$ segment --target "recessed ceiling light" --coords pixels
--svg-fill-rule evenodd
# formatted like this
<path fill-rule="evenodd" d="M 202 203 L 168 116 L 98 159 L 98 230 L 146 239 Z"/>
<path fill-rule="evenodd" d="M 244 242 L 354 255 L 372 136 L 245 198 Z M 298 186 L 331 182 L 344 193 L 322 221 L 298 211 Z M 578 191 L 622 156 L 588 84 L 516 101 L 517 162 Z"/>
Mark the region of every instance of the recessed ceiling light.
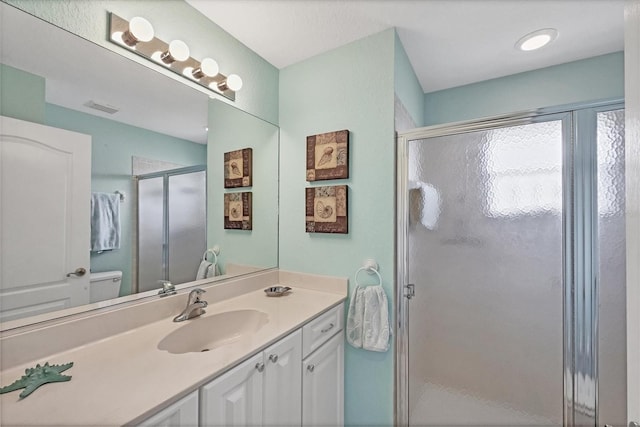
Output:
<path fill-rule="evenodd" d="M 538 49 L 550 43 L 556 39 L 558 35 L 558 30 L 550 28 L 546 28 L 532 32 L 519 39 L 515 46 L 518 49 L 524 51 L 530 51 Z"/>

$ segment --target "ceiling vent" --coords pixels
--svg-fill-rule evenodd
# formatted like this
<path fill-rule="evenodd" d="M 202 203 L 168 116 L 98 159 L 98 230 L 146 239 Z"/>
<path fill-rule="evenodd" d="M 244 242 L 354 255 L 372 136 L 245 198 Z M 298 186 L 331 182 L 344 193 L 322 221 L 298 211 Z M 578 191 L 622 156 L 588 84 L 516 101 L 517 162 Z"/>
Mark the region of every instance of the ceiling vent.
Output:
<path fill-rule="evenodd" d="M 101 104 L 91 100 L 90 100 L 83 104 L 83 105 L 93 109 L 101 111 L 109 114 L 113 114 L 119 111 L 119 109 L 113 106 L 112 106 L 105 104 Z"/>

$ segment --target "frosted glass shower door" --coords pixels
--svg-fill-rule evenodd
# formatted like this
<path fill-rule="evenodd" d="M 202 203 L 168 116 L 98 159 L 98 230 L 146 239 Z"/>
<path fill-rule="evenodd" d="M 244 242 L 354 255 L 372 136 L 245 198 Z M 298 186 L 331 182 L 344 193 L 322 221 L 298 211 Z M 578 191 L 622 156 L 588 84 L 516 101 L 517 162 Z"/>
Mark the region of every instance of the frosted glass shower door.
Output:
<path fill-rule="evenodd" d="M 137 260 L 138 293 L 161 287 L 158 281 L 168 280 L 175 284 L 189 282 L 195 280 L 198 268 L 206 247 L 206 171 L 202 165 L 145 174 L 138 177 Z"/>
<path fill-rule="evenodd" d="M 168 230 L 168 268 L 169 280 L 173 283 L 182 283 L 195 280 L 196 275 L 201 259 L 206 248 L 206 171 L 168 176 L 168 219 L 169 223 Z"/>
<path fill-rule="evenodd" d="M 164 240 L 164 187 L 163 176 L 138 181 L 138 258 L 137 267 L 139 292 L 142 292 L 158 288 L 158 281 L 164 278 L 165 263 L 164 256 L 165 245 Z"/>
<path fill-rule="evenodd" d="M 409 212 L 408 225 L 408 282 L 415 285 L 415 295 L 408 306 L 409 425 L 563 425 L 563 296 L 564 288 L 563 249 L 563 176 L 566 172 L 563 161 L 567 115 L 550 117 L 543 122 L 408 141 Z"/>

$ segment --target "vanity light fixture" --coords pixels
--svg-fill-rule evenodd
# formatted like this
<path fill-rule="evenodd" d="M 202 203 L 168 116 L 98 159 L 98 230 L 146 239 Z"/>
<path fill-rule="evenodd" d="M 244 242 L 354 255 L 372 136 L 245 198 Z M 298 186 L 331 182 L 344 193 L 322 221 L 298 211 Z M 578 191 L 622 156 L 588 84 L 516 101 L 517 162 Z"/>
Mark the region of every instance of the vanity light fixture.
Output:
<path fill-rule="evenodd" d="M 530 51 L 539 49 L 547 45 L 556 39 L 558 35 L 558 30 L 551 28 L 546 28 L 535 31 L 528 34 L 519 39 L 515 46 L 518 49 L 524 51 Z"/>
<path fill-rule="evenodd" d="M 154 30 L 150 22 L 141 17 L 133 17 L 130 22 L 112 13 L 109 13 L 110 29 L 109 37 L 110 41 L 162 66 L 186 78 L 190 81 L 206 88 L 233 101 L 235 100 L 235 95 L 242 87 L 242 79 L 236 74 L 225 75 L 220 73 L 219 65 L 214 59 L 206 58 L 199 61 L 191 57 L 189 48 L 186 43 L 180 40 L 175 40 L 167 43 L 154 36 Z"/>

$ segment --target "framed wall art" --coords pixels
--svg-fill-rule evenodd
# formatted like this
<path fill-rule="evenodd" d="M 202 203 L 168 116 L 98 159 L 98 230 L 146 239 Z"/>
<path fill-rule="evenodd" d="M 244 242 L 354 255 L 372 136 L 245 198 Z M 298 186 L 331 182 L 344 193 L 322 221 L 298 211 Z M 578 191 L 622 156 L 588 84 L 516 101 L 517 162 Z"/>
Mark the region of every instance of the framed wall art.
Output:
<path fill-rule="evenodd" d="M 349 130 L 342 130 L 307 137 L 307 160 L 306 175 L 307 181 L 313 181 L 349 178 Z"/>
<path fill-rule="evenodd" d="M 224 194 L 224 229 L 248 230 L 252 230 L 252 192 L 239 192 L 237 193 L 228 193 Z"/>
<path fill-rule="evenodd" d="M 224 188 L 248 187 L 252 186 L 252 148 L 247 148 L 243 149 L 224 153 Z"/>
<path fill-rule="evenodd" d="M 306 231 L 316 233 L 333 233 L 348 234 L 347 199 L 348 188 L 345 184 L 340 186 L 330 186 L 306 188 Z"/>

